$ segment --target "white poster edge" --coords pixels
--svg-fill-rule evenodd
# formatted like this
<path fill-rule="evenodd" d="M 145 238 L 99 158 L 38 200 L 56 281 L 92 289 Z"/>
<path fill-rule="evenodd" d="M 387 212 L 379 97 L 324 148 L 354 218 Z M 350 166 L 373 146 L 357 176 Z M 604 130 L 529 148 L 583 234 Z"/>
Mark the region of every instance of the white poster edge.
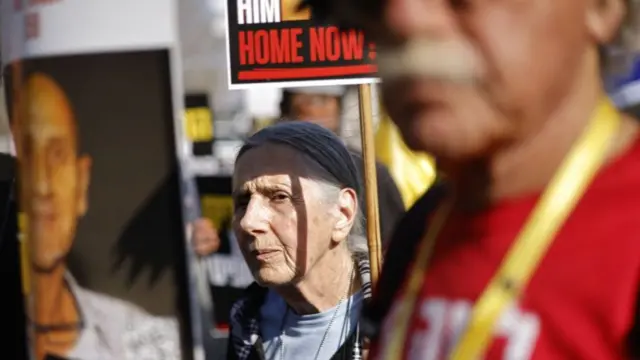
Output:
<path fill-rule="evenodd" d="M 232 73 L 231 61 L 230 46 L 230 30 L 229 25 L 230 27 L 229 16 L 229 0 L 225 0 L 225 40 L 226 52 L 227 64 L 226 62 L 227 70 L 227 77 L 228 89 L 233 90 L 232 86 L 233 86 L 231 73 Z"/>
<path fill-rule="evenodd" d="M 3 61 L 4 66 L 15 63 L 15 62 L 32 60 L 37 59 L 63 57 L 73 56 L 94 55 L 106 54 L 123 53 L 143 52 L 161 50 L 167 50 L 173 46 L 173 42 L 167 42 L 142 45 L 134 44 L 118 47 L 99 47 L 78 51 L 57 51 L 45 53 L 25 55 L 23 51 L 22 56 L 13 56 Z"/>
<path fill-rule="evenodd" d="M 288 81 L 282 82 L 266 82 L 254 83 L 232 84 L 229 85 L 229 90 L 246 90 L 252 88 L 279 88 L 302 87 L 329 86 L 345 86 L 354 85 L 375 84 L 381 81 L 379 78 L 351 78 L 347 79 L 335 79 L 313 80 Z"/>

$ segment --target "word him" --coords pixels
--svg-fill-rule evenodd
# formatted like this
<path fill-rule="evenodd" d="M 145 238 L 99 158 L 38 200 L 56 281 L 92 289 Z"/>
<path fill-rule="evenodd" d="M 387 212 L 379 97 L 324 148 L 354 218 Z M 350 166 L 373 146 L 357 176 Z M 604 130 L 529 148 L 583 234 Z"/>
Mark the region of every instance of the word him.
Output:
<path fill-rule="evenodd" d="M 239 45 L 239 57 L 241 65 L 252 65 L 256 63 L 260 65 L 271 64 L 294 63 L 299 63 L 304 61 L 304 57 L 298 53 L 303 44 L 299 36 L 303 33 L 302 28 L 291 28 L 289 29 L 277 29 L 250 31 L 240 31 L 238 35 Z"/>
<path fill-rule="evenodd" d="M 281 15 L 280 0 L 237 0 L 237 7 L 238 25 L 253 24 L 276 23 L 281 21 Z"/>

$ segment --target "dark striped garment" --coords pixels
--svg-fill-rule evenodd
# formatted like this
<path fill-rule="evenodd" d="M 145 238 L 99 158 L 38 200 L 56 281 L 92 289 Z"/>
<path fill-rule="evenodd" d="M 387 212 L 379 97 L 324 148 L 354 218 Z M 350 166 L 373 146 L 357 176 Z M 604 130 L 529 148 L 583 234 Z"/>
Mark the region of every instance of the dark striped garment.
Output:
<path fill-rule="evenodd" d="M 232 306 L 230 318 L 230 332 L 227 353 L 227 359 L 234 360 L 261 360 L 265 359 L 259 324 L 260 310 L 268 290 L 255 283 L 247 288 L 245 295 Z M 358 325 L 355 332 L 350 336 L 342 347 L 337 351 L 331 360 L 362 360 L 363 342 L 360 332 L 360 326 Z M 362 282 L 361 290 L 366 303 L 371 297 L 371 280 L 369 259 L 364 259 L 357 262 Z"/>

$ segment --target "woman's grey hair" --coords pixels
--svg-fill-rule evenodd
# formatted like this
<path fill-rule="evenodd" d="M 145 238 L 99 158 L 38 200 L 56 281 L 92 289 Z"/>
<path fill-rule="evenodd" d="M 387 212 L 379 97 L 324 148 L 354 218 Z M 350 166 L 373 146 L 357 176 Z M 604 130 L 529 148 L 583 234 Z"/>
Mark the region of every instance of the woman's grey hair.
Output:
<path fill-rule="evenodd" d="M 366 236 L 366 224 L 363 208 L 364 204 L 361 200 L 361 189 L 353 189 L 356 193 L 358 198 L 357 205 L 357 209 L 352 227 L 348 238 L 347 245 L 349 250 L 356 259 L 368 258 L 369 254 L 368 249 L 368 244 Z M 334 203 L 338 200 L 339 192 L 344 188 L 340 181 L 324 170 L 318 162 L 307 154 L 302 154 L 308 161 L 309 170 L 312 175 L 314 180 L 320 185 L 323 200 L 329 203 Z"/>
<path fill-rule="evenodd" d="M 325 201 L 337 201 L 339 192 L 343 189 L 350 188 L 355 191 L 357 199 L 357 210 L 353 225 L 346 245 L 355 259 L 368 258 L 368 245 L 365 234 L 365 219 L 362 209 L 363 203 L 363 182 L 351 155 L 340 138 L 330 131 L 316 124 L 305 122 L 283 122 L 263 129 L 250 137 L 241 148 L 236 158 L 237 162 L 248 150 L 268 144 L 280 144 L 292 147 L 309 161 L 304 162 L 309 166 L 315 181 L 319 183 L 323 192 L 322 196 Z"/>

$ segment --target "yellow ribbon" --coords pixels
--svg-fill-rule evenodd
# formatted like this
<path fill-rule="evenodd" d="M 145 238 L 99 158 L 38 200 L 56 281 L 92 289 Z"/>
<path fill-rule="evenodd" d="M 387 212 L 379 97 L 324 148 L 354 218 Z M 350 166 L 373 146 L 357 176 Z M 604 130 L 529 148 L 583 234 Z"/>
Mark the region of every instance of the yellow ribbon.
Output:
<path fill-rule="evenodd" d="M 406 208 L 410 208 L 426 191 L 432 184 L 436 176 L 434 160 L 428 154 L 412 152 L 404 142 L 397 128 L 386 114 L 382 114 L 379 126 L 375 136 L 375 148 L 377 159 L 386 165 L 401 194 Z"/>
<path fill-rule="evenodd" d="M 604 162 L 606 153 L 621 123 L 620 116 L 608 99 L 603 99 L 595 110 L 586 129 L 571 150 L 556 173 L 516 239 L 506 255 L 499 269 L 474 305 L 470 321 L 449 358 L 453 360 L 473 360 L 481 357 L 489 346 L 495 324 L 505 308 L 519 298 L 556 235 L 571 213 Z M 419 247 L 418 254 L 413 266 L 395 320 L 389 343 L 383 345 L 383 360 L 401 359 L 412 314 L 417 303 L 427 269 L 430 257 L 438 235 L 452 206 L 452 202 L 446 202 L 437 211 L 424 239 Z"/>

